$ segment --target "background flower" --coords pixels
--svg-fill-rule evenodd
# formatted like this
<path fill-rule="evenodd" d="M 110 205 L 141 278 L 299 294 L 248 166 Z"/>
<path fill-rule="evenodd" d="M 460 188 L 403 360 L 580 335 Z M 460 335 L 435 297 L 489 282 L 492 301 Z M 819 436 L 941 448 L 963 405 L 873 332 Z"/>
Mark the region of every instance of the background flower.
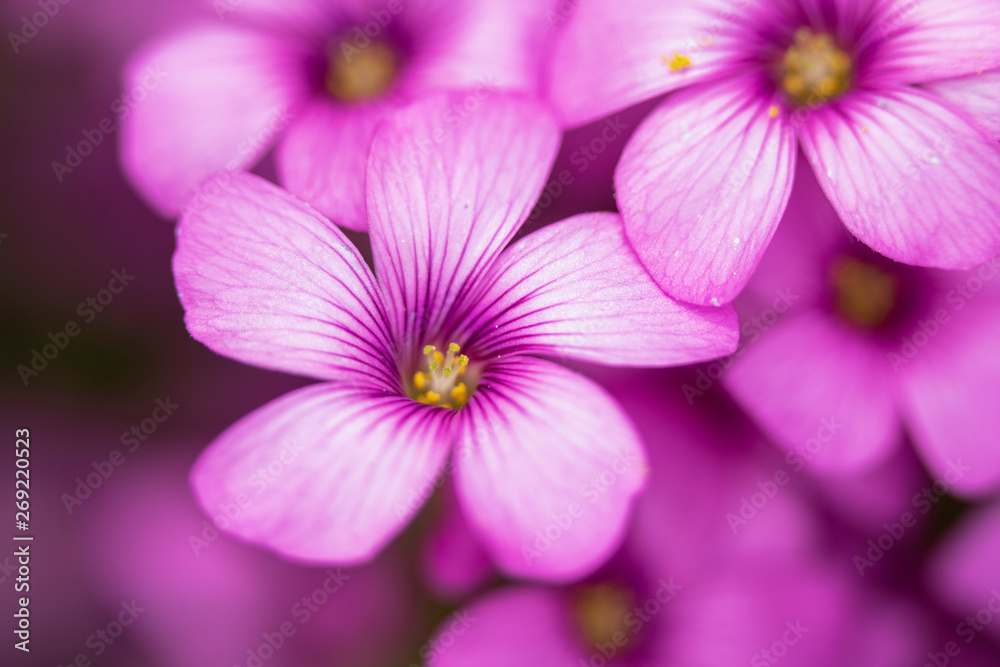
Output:
<path fill-rule="evenodd" d="M 467 90 L 470 105 L 502 91 L 536 92 L 540 57 L 549 30 L 538 2 L 497 4 L 478 0 L 455 3 L 429 0 L 312 0 L 287 3 L 262 2 L 214 3 L 215 16 L 161 36 L 134 55 L 125 70 L 126 87 L 148 88 L 147 99 L 125 118 L 120 153 L 127 174 L 149 203 L 164 216 L 174 216 L 201 181 L 216 171 L 251 168 L 274 146 L 282 184 L 341 224 L 362 231 L 368 226 L 364 206 L 364 178 L 366 161 L 376 125 L 408 101 L 440 90 Z"/>
<path fill-rule="evenodd" d="M 677 91 L 656 108 L 632 137 L 616 172 L 615 181 L 628 236 L 656 281 L 675 297 L 701 304 L 729 302 L 751 276 L 781 217 L 791 189 L 800 145 L 822 188 L 852 233 L 879 253 L 910 264 L 966 270 L 1000 253 L 999 198 L 992 182 L 1000 171 L 1000 156 L 996 144 L 996 84 L 1000 52 L 991 36 L 1000 25 L 1000 8 L 989 0 L 950 2 L 946 0 L 858 2 L 854 0 L 684 0 L 670 1 L 583 2 L 573 13 L 559 39 L 550 74 L 551 97 L 567 125 L 576 125 L 669 91 Z M 594 77 L 607 83 L 594 90 Z"/>

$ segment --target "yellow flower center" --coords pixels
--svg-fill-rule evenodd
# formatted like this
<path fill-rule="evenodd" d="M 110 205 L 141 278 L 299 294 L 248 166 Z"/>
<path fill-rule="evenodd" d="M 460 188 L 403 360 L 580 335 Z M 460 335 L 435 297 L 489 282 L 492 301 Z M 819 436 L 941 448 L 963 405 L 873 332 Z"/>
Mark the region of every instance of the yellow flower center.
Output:
<path fill-rule="evenodd" d="M 852 81 L 852 61 L 850 56 L 836 45 L 830 35 L 824 33 L 816 34 L 809 28 L 803 27 L 796 31 L 793 44 L 786 50 L 780 64 L 778 76 L 781 88 L 791 103 L 800 106 L 827 102 L 847 91 Z"/>
<path fill-rule="evenodd" d="M 381 42 L 373 41 L 363 47 L 356 47 L 346 39 L 331 45 L 326 79 L 326 88 L 334 97 L 347 101 L 357 101 L 371 99 L 385 92 L 396 78 L 398 67 L 397 53 L 389 46 Z"/>
<path fill-rule="evenodd" d="M 897 277 L 870 264 L 854 259 L 846 259 L 835 266 L 833 274 L 838 309 L 842 315 L 855 324 L 865 327 L 875 327 L 882 324 L 888 319 L 896 305 L 899 281 Z"/>
<path fill-rule="evenodd" d="M 425 345 L 423 349 L 424 360 L 420 369 L 414 373 L 411 385 L 408 389 L 409 396 L 419 402 L 429 405 L 449 408 L 457 410 L 465 405 L 475 388 L 467 372 L 470 358 L 460 353 L 461 349 L 457 343 L 450 343 L 446 353 L 440 351 L 433 345 Z"/>
<path fill-rule="evenodd" d="M 587 643 L 596 646 L 609 644 L 620 645 L 622 640 L 621 635 L 630 636 L 629 628 L 626 623 L 626 618 L 633 605 L 632 596 L 628 590 L 611 584 L 603 583 L 584 587 L 577 595 L 574 612 L 579 629 Z"/>

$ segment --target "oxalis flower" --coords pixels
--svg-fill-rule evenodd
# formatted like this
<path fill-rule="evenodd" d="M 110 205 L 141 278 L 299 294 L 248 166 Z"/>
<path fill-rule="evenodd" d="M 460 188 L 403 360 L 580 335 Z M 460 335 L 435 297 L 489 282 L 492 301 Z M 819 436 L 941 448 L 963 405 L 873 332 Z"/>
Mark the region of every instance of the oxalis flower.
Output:
<path fill-rule="evenodd" d="M 185 213 L 180 222 L 174 269 L 189 331 L 213 350 L 249 363 L 316 377 L 324 382 L 295 391 L 252 413 L 220 436 L 201 457 L 192 473 L 196 494 L 207 511 L 237 507 L 228 530 L 294 557 L 349 563 L 368 559 L 410 520 L 436 482 L 451 452 L 458 498 L 471 526 L 500 567 L 510 573 L 557 578 L 574 576 L 599 564 L 618 542 L 632 498 L 643 485 L 645 460 L 638 436 L 613 399 L 593 382 L 535 354 L 626 366 L 668 365 L 715 357 L 736 348 L 736 313 L 689 306 L 671 300 L 650 280 L 626 242 L 619 217 L 613 214 L 587 214 L 557 223 L 506 247 L 537 198 L 557 148 L 560 131 L 542 107 L 526 99 L 496 96 L 460 123 L 453 120 L 464 96 L 455 93 L 416 104 L 387 121 L 374 139 L 366 182 L 375 275 L 341 232 L 311 207 L 254 175 L 234 176 L 204 211 Z M 545 549 L 532 549 L 537 533 L 553 533 Z"/>
<path fill-rule="evenodd" d="M 788 462 L 826 473 L 858 473 L 884 460 L 902 441 L 904 427 L 939 488 L 965 495 L 991 492 L 1000 488 L 1000 462 L 995 453 L 1000 417 L 995 404 L 1000 388 L 1000 359 L 996 334 L 1000 327 L 1000 257 L 969 271 L 946 271 L 908 266 L 886 259 L 847 236 L 811 174 L 800 174 L 783 221 L 756 274 L 737 303 L 747 322 L 773 300 L 777 289 L 792 293 L 795 304 L 774 324 L 748 344 L 722 379 L 727 388 L 779 445 L 789 450 Z"/>
<path fill-rule="evenodd" d="M 382 119 L 407 102 L 434 91 L 468 89 L 470 106 L 498 91 L 536 92 L 540 52 L 549 29 L 543 10 L 534 0 L 521 0 L 501 6 L 489 0 L 293 0 L 285 2 L 270 0 L 216 1 L 212 19 L 175 30 L 142 48 L 128 63 L 124 77 L 127 90 L 148 80 L 150 68 L 163 76 L 124 117 L 120 153 L 126 174 L 152 207 L 165 216 L 175 215 L 201 181 L 217 170 L 247 170 L 273 147 L 281 183 L 343 226 L 365 230 L 364 173 L 374 128 Z"/>
<path fill-rule="evenodd" d="M 724 516 L 775 470 L 752 454 L 753 431 L 740 420 L 683 404 L 669 378 L 632 378 L 622 393 L 646 440 L 654 469 L 648 490 L 638 502 L 626 540 L 610 562 L 590 576 L 565 586 L 513 585 L 496 587 L 475 597 L 467 606 L 442 623 L 422 654 L 428 667 L 518 667 L 524 665 L 555 667 L 716 667 L 780 665 L 810 666 L 851 665 L 875 666 L 917 664 L 920 648 L 912 639 L 921 626 L 914 613 L 903 613 L 903 601 L 861 588 L 859 578 L 818 554 L 841 548 L 837 539 L 818 529 L 821 524 L 792 486 L 781 488 L 761 513 L 734 535 Z"/>
<path fill-rule="evenodd" d="M 968 269 L 1000 253 L 1000 190 L 994 185 L 1000 175 L 1000 93 L 1000 3 L 985 0 L 597 0 L 581 4 L 567 25 L 554 57 L 551 79 L 552 96 L 567 124 L 577 124 L 668 91 L 683 89 L 656 107 L 629 141 L 615 174 L 618 199 L 629 239 L 656 281 L 675 297 L 701 304 L 728 302 L 743 288 L 774 232 L 788 199 L 800 146 L 826 194 L 851 232 L 875 251 L 901 262 L 937 268 Z"/>

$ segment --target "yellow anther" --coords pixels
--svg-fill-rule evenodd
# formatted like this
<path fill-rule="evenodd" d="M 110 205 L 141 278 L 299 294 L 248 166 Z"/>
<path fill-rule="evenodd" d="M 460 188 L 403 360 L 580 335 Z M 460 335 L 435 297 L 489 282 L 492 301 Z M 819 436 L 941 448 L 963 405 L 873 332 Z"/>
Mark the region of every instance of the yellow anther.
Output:
<path fill-rule="evenodd" d="M 778 115 L 780 110 L 777 105 L 773 105 L 768 109 L 768 114 L 770 118 L 776 118 Z"/>
<path fill-rule="evenodd" d="M 678 72 L 691 66 L 692 62 L 689 57 L 675 52 L 672 59 L 668 63 L 670 70 L 674 72 Z"/>
<path fill-rule="evenodd" d="M 421 367 L 413 373 L 413 381 L 408 390 L 409 396 L 415 400 L 431 406 L 459 409 L 467 402 L 469 396 L 475 389 L 475 379 L 468 380 L 468 383 L 459 381 L 459 377 L 464 376 L 471 359 L 466 355 L 457 353 L 461 351 L 460 345 L 453 342 L 447 345 L 447 353 L 440 352 L 434 345 L 426 345 L 422 347 L 425 357 Z"/>

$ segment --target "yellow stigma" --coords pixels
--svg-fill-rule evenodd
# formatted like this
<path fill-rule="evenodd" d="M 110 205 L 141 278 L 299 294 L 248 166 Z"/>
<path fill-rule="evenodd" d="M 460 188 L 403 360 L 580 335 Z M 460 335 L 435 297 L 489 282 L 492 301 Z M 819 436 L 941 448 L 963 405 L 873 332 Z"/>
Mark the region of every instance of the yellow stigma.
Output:
<path fill-rule="evenodd" d="M 803 27 L 796 31 L 793 44 L 788 47 L 781 61 L 778 76 L 780 87 L 791 103 L 800 106 L 826 102 L 839 96 L 850 88 L 852 77 L 852 61 L 850 56 L 836 45 L 830 35 L 824 33 L 816 34 L 809 28 Z"/>
<path fill-rule="evenodd" d="M 469 357 L 460 353 L 461 349 L 457 343 L 450 343 L 447 353 L 442 353 L 433 345 L 424 345 L 423 352 L 425 370 L 419 370 L 414 373 L 411 388 L 409 392 L 410 397 L 424 404 L 454 409 L 458 409 L 467 403 L 471 392 L 466 382 Z"/>
<path fill-rule="evenodd" d="M 898 278 L 870 264 L 854 259 L 845 259 L 834 267 L 833 278 L 836 294 L 837 306 L 840 313 L 853 323 L 865 327 L 875 327 L 885 322 L 890 317 L 897 300 Z"/>
<path fill-rule="evenodd" d="M 663 62 L 668 65 L 671 71 L 678 72 L 691 66 L 693 61 L 687 56 L 675 52 L 672 59 L 667 60 L 666 56 L 663 56 Z"/>
<path fill-rule="evenodd" d="M 617 639 L 621 641 L 621 634 L 629 637 L 633 634 L 625 621 L 633 605 L 633 598 L 626 589 L 606 583 L 584 586 L 578 593 L 574 610 L 577 624 L 585 641 L 592 646 L 601 646 L 609 643 L 618 644 L 614 635 L 619 634 Z"/>
<path fill-rule="evenodd" d="M 395 80 L 398 69 L 397 55 L 392 48 L 381 42 L 374 41 L 363 47 L 358 47 L 346 38 L 331 45 L 326 80 L 326 87 L 329 93 L 339 99 L 347 101 L 357 101 L 371 99 L 385 92 Z"/>

